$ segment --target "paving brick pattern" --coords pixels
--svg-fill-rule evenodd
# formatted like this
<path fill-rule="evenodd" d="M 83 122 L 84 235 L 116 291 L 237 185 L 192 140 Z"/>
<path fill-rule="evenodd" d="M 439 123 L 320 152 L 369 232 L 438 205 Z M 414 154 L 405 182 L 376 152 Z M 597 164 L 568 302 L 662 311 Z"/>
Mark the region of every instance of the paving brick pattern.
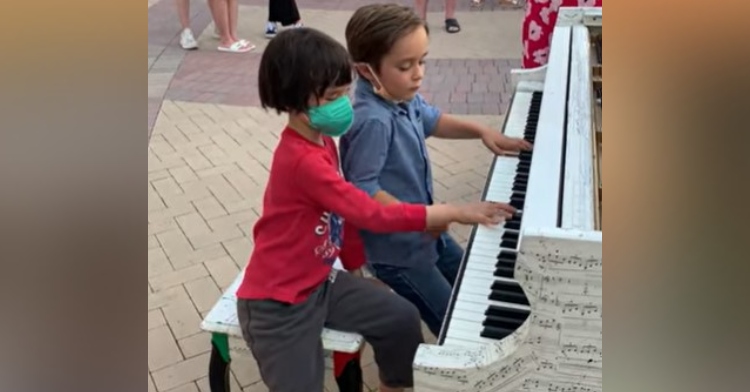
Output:
<path fill-rule="evenodd" d="M 471 114 L 494 115 L 504 114 L 512 94 L 508 76 L 511 69 L 520 67 L 520 60 L 468 59 L 438 59 L 426 61 L 426 75 L 421 92 L 431 102 L 447 112 L 458 114 Z M 201 52 L 187 57 L 172 80 L 164 98 L 174 100 L 244 106 L 260 106 L 257 92 L 258 75 L 257 70 L 261 54 L 254 53 L 244 56 L 230 56 L 215 52 Z"/>
<path fill-rule="evenodd" d="M 207 367 L 210 349 L 209 335 L 199 330 L 200 321 L 246 263 L 252 249 L 251 230 L 259 215 L 263 190 L 268 177 L 268 166 L 285 119 L 260 109 L 256 91 L 256 73 L 262 42 L 257 53 L 238 55 L 224 54 L 208 49 L 184 53 L 177 44 L 178 25 L 172 0 L 149 0 L 148 239 L 148 392 L 208 392 Z M 519 66 L 519 60 L 489 57 L 498 43 L 494 41 L 474 43 L 470 58 L 450 56 L 451 50 L 436 51 L 445 55 L 428 60 L 428 69 L 422 92 L 429 99 L 444 110 L 499 128 L 509 101 L 508 70 Z M 466 201 L 480 199 L 492 157 L 479 141 L 428 140 L 438 201 Z M 303 12 L 341 26 L 350 13 L 340 11 L 353 9 L 367 1 L 359 0 L 299 0 Z M 233 392 L 268 391 L 260 380 L 256 364 L 249 358 L 238 358 L 233 362 L 230 380 Z M 204 1 L 191 1 L 194 30 L 197 36 L 211 24 Z M 368 347 L 364 359 L 365 383 L 370 391 L 377 387 L 377 366 Z M 488 28 L 500 14 L 486 7 L 481 11 L 458 15 L 466 20 L 483 21 L 482 28 Z M 470 229 L 456 225 L 451 231 L 458 241 L 465 244 Z M 326 375 L 326 391 L 337 391 L 331 372 Z M 244 7 L 266 5 L 266 0 L 241 0 Z M 339 11 L 322 18 L 314 9 Z M 505 47 L 512 49 L 518 36 L 509 36 Z M 446 41 L 457 38 L 435 34 L 433 41 Z M 441 2 L 432 1 L 431 9 L 439 10 Z M 468 1 L 462 1 L 459 10 L 467 10 Z"/>

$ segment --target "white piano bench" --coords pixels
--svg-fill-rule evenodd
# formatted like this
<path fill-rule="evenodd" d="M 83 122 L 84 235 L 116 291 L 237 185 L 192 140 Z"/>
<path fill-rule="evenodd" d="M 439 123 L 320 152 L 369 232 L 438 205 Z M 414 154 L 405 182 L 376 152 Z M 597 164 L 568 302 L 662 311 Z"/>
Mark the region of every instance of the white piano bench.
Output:
<path fill-rule="evenodd" d="M 237 298 L 235 294 L 244 276 L 244 269 L 235 279 L 231 286 L 226 290 L 201 323 L 201 329 L 211 333 L 211 340 L 212 350 L 209 365 L 209 383 L 211 392 L 230 392 L 229 379 L 229 367 L 232 356 L 252 356 L 242 336 L 237 314 Z M 331 352 L 336 351 L 348 353 L 359 352 L 365 342 L 361 335 L 328 329 L 324 329 L 321 336 L 327 359 L 331 356 Z M 346 366 L 345 370 L 337 379 L 340 392 L 362 392 L 362 376 L 359 361 L 353 361 Z M 337 262 L 334 268 L 343 269 L 341 264 Z"/>

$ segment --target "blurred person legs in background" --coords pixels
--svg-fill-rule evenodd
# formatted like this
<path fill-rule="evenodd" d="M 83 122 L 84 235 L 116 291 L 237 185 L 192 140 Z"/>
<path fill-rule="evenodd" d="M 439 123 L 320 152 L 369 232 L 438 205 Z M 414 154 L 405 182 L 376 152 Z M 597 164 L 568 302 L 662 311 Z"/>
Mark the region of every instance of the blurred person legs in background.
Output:
<path fill-rule="evenodd" d="M 176 0 L 176 4 L 179 20 L 182 28 L 180 36 L 180 44 L 183 49 L 188 50 L 193 50 L 199 48 L 190 27 L 190 15 L 189 8 L 190 10 L 189 0 Z"/>
<path fill-rule="evenodd" d="M 248 52 L 255 48 L 255 45 L 246 40 L 238 38 L 237 33 L 239 7 L 238 0 L 208 0 L 209 7 L 215 24 L 219 42 L 218 50 L 223 52 L 236 53 L 243 53 Z"/>
<path fill-rule="evenodd" d="M 301 19 L 297 5 L 295 0 L 269 0 L 269 13 L 268 20 L 265 32 L 265 36 L 269 39 L 275 37 L 278 31 L 278 26 L 279 24 L 284 27 L 302 27 Z"/>
<path fill-rule="evenodd" d="M 461 31 L 461 28 L 455 16 L 456 0 L 445 0 L 444 6 L 445 10 L 445 28 L 448 33 L 457 33 Z M 428 3 L 429 0 L 415 0 L 415 8 L 416 12 L 422 19 L 426 20 L 426 16 Z"/>

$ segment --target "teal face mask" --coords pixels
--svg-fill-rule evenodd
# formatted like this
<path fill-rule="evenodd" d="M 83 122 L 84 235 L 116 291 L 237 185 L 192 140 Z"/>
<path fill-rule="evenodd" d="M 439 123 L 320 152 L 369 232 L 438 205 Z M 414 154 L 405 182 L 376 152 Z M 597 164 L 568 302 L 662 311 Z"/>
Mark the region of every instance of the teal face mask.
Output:
<path fill-rule="evenodd" d="M 325 135 L 333 137 L 339 137 L 346 133 L 350 128 L 353 122 L 353 110 L 352 105 L 348 96 L 344 95 L 332 101 L 317 107 L 310 108 L 307 113 L 310 120 L 310 126 L 314 129 Z"/>

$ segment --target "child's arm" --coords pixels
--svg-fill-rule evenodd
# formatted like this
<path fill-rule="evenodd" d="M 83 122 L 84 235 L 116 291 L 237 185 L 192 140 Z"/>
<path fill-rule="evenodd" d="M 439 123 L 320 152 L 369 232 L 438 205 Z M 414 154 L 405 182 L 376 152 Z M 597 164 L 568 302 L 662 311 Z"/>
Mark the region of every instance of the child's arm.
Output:
<path fill-rule="evenodd" d="M 372 197 L 381 204 L 386 206 L 389 205 L 401 203 L 398 199 L 387 192 L 383 190 L 380 190 Z"/>
<path fill-rule="evenodd" d="M 425 137 L 432 136 L 445 139 L 482 139 L 487 148 L 497 154 L 502 154 L 509 151 L 531 150 L 532 145 L 523 139 L 509 138 L 498 131 L 480 123 L 462 119 L 452 115 L 446 114 L 441 114 L 439 110 L 425 101 L 420 95 L 416 97 L 423 119 L 423 124 L 425 128 Z"/>
<path fill-rule="evenodd" d="M 453 222 L 472 224 L 495 224 L 512 215 L 516 210 L 505 204 L 487 202 L 471 203 L 460 206 L 445 204 L 428 206 L 405 203 L 383 206 L 363 191 L 344 180 L 334 168 L 334 163 L 320 155 L 309 155 L 301 158 L 290 181 L 300 185 L 300 192 L 307 196 L 310 200 L 324 209 L 336 213 L 355 226 L 370 231 L 380 233 L 421 231 L 441 227 Z"/>
<path fill-rule="evenodd" d="M 435 128 L 432 134 L 433 137 L 448 139 L 473 139 L 482 138 L 490 132 L 499 133 L 484 125 L 476 122 L 461 119 L 457 117 L 447 114 L 443 114 L 439 119 Z"/>

